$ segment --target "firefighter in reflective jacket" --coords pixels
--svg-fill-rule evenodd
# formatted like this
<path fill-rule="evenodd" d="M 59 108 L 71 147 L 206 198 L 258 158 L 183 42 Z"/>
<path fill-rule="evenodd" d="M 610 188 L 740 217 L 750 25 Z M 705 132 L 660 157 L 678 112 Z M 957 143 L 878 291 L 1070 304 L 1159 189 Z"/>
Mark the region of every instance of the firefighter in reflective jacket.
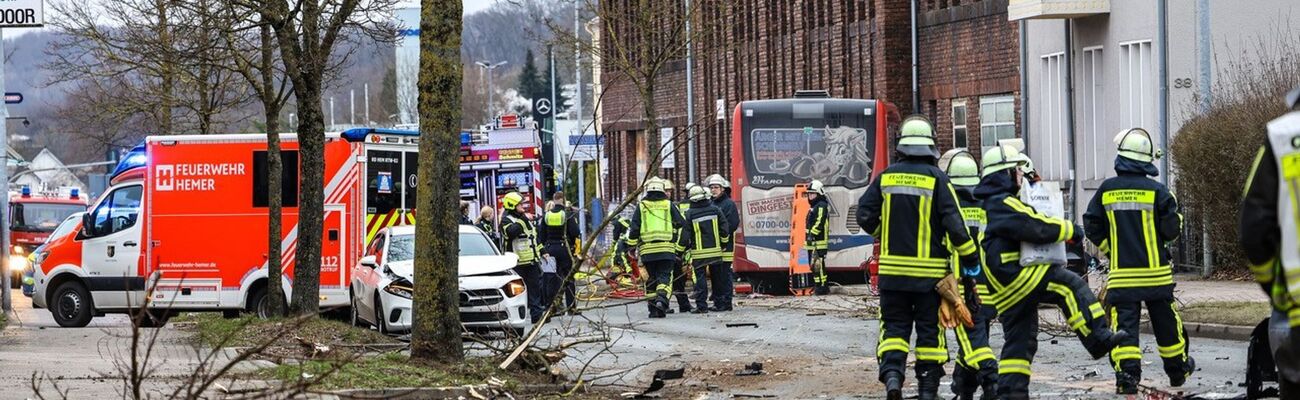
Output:
<path fill-rule="evenodd" d="M 616 282 L 620 285 L 630 282 L 630 277 L 633 273 L 627 257 L 628 251 L 626 241 L 626 236 L 630 227 L 631 220 L 622 215 L 616 215 L 613 223 L 612 236 L 614 243 L 614 252 L 612 266 L 610 274 L 607 278 L 611 281 Z"/>
<path fill-rule="evenodd" d="M 678 304 L 678 310 L 683 313 L 691 312 L 690 293 L 687 292 L 687 287 L 693 287 L 695 282 L 695 276 L 691 261 L 691 254 L 690 249 L 680 242 L 677 249 L 678 259 L 673 268 L 672 285 L 672 293 Z M 684 216 L 690 205 L 686 200 L 686 193 L 695 184 L 691 183 L 686 184 L 682 199 L 672 198 L 675 192 L 672 188 L 671 181 L 663 180 L 667 186 L 670 199 L 674 201 L 679 213 Z M 682 230 L 687 226 L 685 224 L 677 230 L 676 235 L 682 239 Z M 668 313 L 673 313 L 673 310 L 669 309 Z"/>
<path fill-rule="evenodd" d="M 961 268 L 960 260 L 954 256 L 949 260 L 955 273 L 962 277 L 966 293 L 966 304 L 973 316 L 974 328 L 968 328 L 959 324 L 955 329 L 959 346 L 952 384 L 952 391 L 962 399 L 973 399 L 975 391 L 982 389 L 981 399 L 992 399 L 996 397 L 997 375 L 997 361 L 989 345 L 989 327 L 998 314 L 992 305 L 986 279 L 983 274 L 982 259 L 978 269 Z M 964 222 L 973 240 L 981 242 L 987 219 L 981 203 L 974 195 L 974 190 L 980 180 L 979 166 L 971 154 L 964 149 L 954 149 L 944 154 L 939 163 L 953 184 Z"/>
<path fill-rule="evenodd" d="M 936 290 L 937 283 L 950 273 L 947 260 L 949 253 L 945 240 L 953 244 L 966 266 L 978 264 L 977 246 L 963 224 L 956 197 L 946 175 L 934 165 L 938 157 L 931 124 L 922 117 L 912 116 L 904 121 L 896 150 L 900 160 L 885 170 L 869 187 L 859 201 L 857 223 L 880 241 L 879 274 L 881 326 L 877 354 L 880 365 L 880 381 L 885 384 L 888 400 L 901 399 L 901 391 L 911 332 L 916 331 L 916 373 L 921 400 L 936 399 L 944 364 L 948 359 L 944 332 L 940 325 L 940 295 Z"/>
<path fill-rule="evenodd" d="M 829 218 L 828 203 L 823 182 L 812 179 L 805 194 L 809 202 L 810 206 L 805 223 L 806 230 L 805 239 L 805 248 L 808 253 L 815 285 L 814 295 L 829 295 L 825 262 L 829 239 Z"/>
<path fill-rule="evenodd" d="M 1068 324 L 1094 359 L 1103 357 L 1129 336 L 1123 331 L 1112 333 L 1101 305 L 1083 280 L 1060 265 L 1022 265 L 1020 261 L 1021 243 L 1047 244 L 1083 240 L 1083 229 L 1066 220 L 1045 216 L 1017 198 L 1022 177 L 1021 167 L 1027 158 L 1010 146 L 1002 145 L 988 148 L 982 158 L 982 179 L 974 193 L 982 201 L 988 222 L 982 241 L 986 268 L 985 275 L 990 286 L 992 304 L 998 311 L 1004 332 L 1004 343 L 999 361 L 998 398 L 1027 399 L 1031 371 L 1031 364 L 1037 349 L 1039 304 L 1048 303 L 1058 305 Z"/>
<path fill-rule="evenodd" d="M 501 227 L 504 248 L 513 253 L 518 257 L 517 265 L 514 269 L 524 281 L 527 293 L 529 313 L 533 323 L 538 322 L 545 311 L 546 305 L 543 300 L 543 288 L 541 282 L 541 272 L 539 263 L 540 253 L 535 227 L 520 208 L 523 198 L 518 192 L 510 192 L 503 197 L 502 204 L 505 211 Z"/>
<path fill-rule="evenodd" d="M 741 222 L 735 203 L 730 197 L 730 182 L 717 173 L 706 178 L 705 185 L 709 190 L 712 196 L 712 203 L 719 208 L 729 225 L 724 228 L 722 263 L 715 269 L 710 269 L 710 282 L 712 286 L 712 296 L 713 306 L 709 311 L 733 311 L 732 297 L 734 292 L 734 285 L 732 265 L 734 254 L 734 236 L 739 227 Z"/>
<path fill-rule="evenodd" d="M 1174 283 L 1166 244 L 1178 238 L 1182 228 L 1182 220 L 1176 200 L 1166 187 L 1147 176 L 1157 176 L 1159 172 L 1152 162 L 1162 155 L 1154 146 L 1149 133 L 1141 128 L 1133 128 L 1121 132 L 1114 138 L 1119 150 L 1114 165 L 1117 176 L 1104 181 L 1090 202 L 1084 217 L 1084 225 L 1088 236 L 1110 260 L 1110 270 L 1104 299 L 1110 308 L 1112 329 L 1126 331 L 1129 337 L 1112 351 L 1110 356 L 1116 375 L 1117 394 L 1136 394 L 1141 377 L 1142 351 L 1139 345 L 1139 327 L 1144 301 L 1146 305 L 1165 370 L 1173 387 L 1180 387 L 1195 369 L 1193 359 L 1189 357 L 1188 340 L 1174 300 Z"/>
<path fill-rule="evenodd" d="M 1296 223 L 1300 215 L 1296 210 L 1300 207 L 1300 87 L 1287 94 L 1286 105 L 1291 111 L 1267 123 L 1267 141 L 1256 157 L 1246 185 L 1240 219 L 1240 243 L 1251 265 L 1252 273 L 1265 292 L 1269 294 L 1273 310 L 1269 323 L 1269 343 L 1278 372 L 1281 399 L 1300 398 L 1300 223 Z"/>
<path fill-rule="evenodd" d="M 690 312 L 699 314 L 708 312 L 709 281 L 703 278 L 709 271 L 722 263 L 722 244 L 723 230 L 729 224 L 720 209 L 711 203 L 707 190 L 699 186 L 692 186 L 688 191 L 690 203 L 684 215 L 686 222 L 683 229 L 682 241 L 686 246 L 691 257 L 691 265 L 694 278 L 693 296 L 695 301 L 695 308 Z"/>
<path fill-rule="evenodd" d="M 683 218 L 675 205 L 667 198 L 663 182 L 657 179 L 651 179 L 645 185 L 645 198 L 640 201 L 633 217 L 628 235 L 627 244 L 638 249 L 639 262 L 646 268 L 648 274 L 645 287 L 650 318 L 665 318 L 668 308 L 668 297 L 671 290 L 672 269 L 677 260 L 677 249 L 680 245 L 675 234 L 683 224 Z"/>
<path fill-rule="evenodd" d="M 544 300 L 549 307 L 562 293 L 563 302 L 558 306 L 556 313 L 565 313 L 576 314 L 576 286 L 572 276 L 575 250 L 579 248 L 580 231 L 576 215 L 567 209 L 563 192 L 556 192 L 552 198 L 552 208 L 544 214 L 539 240 L 543 245 L 546 254 L 553 258 L 556 264 L 555 274 L 544 273 L 543 281 L 545 288 Z"/>

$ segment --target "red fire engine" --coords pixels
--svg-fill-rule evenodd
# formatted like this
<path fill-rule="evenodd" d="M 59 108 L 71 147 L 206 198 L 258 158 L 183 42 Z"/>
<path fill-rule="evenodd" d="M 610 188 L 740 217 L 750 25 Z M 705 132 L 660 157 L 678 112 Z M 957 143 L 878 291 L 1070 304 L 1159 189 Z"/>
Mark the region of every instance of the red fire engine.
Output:
<path fill-rule="evenodd" d="M 68 188 L 65 195 L 59 191 L 33 194 L 30 187 L 23 187 L 19 193 L 10 193 L 10 210 L 9 265 L 12 276 L 12 287 L 19 287 L 21 282 L 20 275 L 27 266 L 27 255 L 41 245 L 61 222 L 70 215 L 86 209 L 86 201 L 80 194 L 79 188 Z"/>

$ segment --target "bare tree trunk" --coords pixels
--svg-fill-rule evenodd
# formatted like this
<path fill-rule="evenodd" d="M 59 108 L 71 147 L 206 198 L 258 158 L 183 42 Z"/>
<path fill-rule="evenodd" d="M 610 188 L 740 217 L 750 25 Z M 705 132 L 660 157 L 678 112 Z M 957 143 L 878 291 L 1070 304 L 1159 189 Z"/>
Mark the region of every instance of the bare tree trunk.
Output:
<path fill-rule="evenodd" d="M 283 105 L 275 90 L 274 56 L 271 29 L 267 24 L 260 27 L 261 57 L 259 67 L 262 83 L 261 98 L 264 108 L 264 116 L 266 123 L 267 142 L 268 204 L 268 284 L 267 289 L 271 304 L 269 311 L 270 317 L 279 317 L 284 315 L 283 304 L 284 294 L 281 286 L 282 262 L 282 176 L 283 170 L 279 132 L 280 128 L 279 115 Z"/>
<path fill-rule="evenodd" d="M 422 0 L 422 7 L 420 43 L 419 108 L 420 131 L 417 209 L 420 214 L 416 224 L 415 281 L 411 353 L 412 359 L 424 361 L 457 361 L 462 359 L 463 353 L 458 305 L 458 235 L 445 235 L 438 232 L 456 232 L 459 215 L 459 183 L 449 179 L 434 179 L 440 177 L 456 176 L 459 172 L 460 90 L 463 76 L 460 55 L 462 22 L 461 15 L 461 0 Z"/>
<path fill-rule="evenodd" d="M 319 313 L 320 258 L 322 243 L 324 200 L 324 121 L 320 101 L 320 82 L 300 86 L 294 85 L 299 117 L 298 134 L 300 169 L 300 185 L 297 248 L 295 254 L 290 312 L 296 315 Z"/>

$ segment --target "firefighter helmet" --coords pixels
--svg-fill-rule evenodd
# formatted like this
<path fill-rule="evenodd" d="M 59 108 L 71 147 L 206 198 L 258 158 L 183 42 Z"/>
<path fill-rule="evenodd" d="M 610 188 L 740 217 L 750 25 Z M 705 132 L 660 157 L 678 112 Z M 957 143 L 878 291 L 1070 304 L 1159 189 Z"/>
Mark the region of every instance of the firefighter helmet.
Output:
<path fill-rule="evenodd" d="M 974 160 L 973 156 L 965 148 L 959 148 L 948 151 L 940 158 L 939 163 L 940 168 L 948 175 L 953 185 L 960 186 L 978 186 L 980 179 L 980 171 L 978 163 Z"/>
<path fill-rule="evenodd" d="M 934 137 L 934 130 L 933 126 L 927 118 L 921 115 L 913 115 L 904 120 L 900 129 L 900 136 L 897 145 L 897 151 L 905 155 L 912 156 L 927 156 L 939 158 Z"/>
<path fill-rule="evenodd" d="M 825 193 L 824 184 L 819 180 L 812 180 L 808 186 L 808 191 L 825 197 Z"/>
<path fill-rule="evenodd" d="M 719 174 L 713 174 L 706 178 L 705 183 L 706 186 L 710 186 L 717 185 L 723 188 L 729 188 L 730 186 L 729 181 L 724 178 Z"/>
<path fill-rule="evenodd" d="M 663 180 L 657 177 L 653 177 L 646 182 L 644 188 L 646 193 L 652 192 L 665 193 L 665 185 Z"/>
<path fill-rule="evenodd" d="M 993 173 L 1021 166 L 1027 163 L 1029 159 L 1013 147 L 1006 145 L 1000 145 L 991 147 L 984 152 L 982 159 L 982 171 L 981 176 L 987 176 Z"/>
<path fill-rule="evenodd" d="M 696 185 L 691 185 L 688 190 L 689 200 L 693 202 L 698 201 L 703 201 L 708 199 L 709 195 L 707 190 L 700 186 Z"/>
<path fill-rule="evenodd" d="M 505 209 L 512 211 L 516 210 L 517 206 L 523 201 L 523 197 L 517 192 L 510 192 L 505 195 L 502 199 L 502 204 Z"/>
<path fill-rule="evenodd" d="M 688 194 L 691 192 L 693 188 L 698 187 L 698 185 L 693 182 L 689 182 L 684 185 L 684 189 Z"/>
<path fill-rule="evenodd" d="M 1141 128 L 1131 128 L 1119 132 L 1114 138 L 1114 142 L 1117 146 L 1119 156 L 1127 158 L 1136 161 L 1149 163 L 1163 156 L 1163 151 L 1155 148 L 1149 132 Z"/>

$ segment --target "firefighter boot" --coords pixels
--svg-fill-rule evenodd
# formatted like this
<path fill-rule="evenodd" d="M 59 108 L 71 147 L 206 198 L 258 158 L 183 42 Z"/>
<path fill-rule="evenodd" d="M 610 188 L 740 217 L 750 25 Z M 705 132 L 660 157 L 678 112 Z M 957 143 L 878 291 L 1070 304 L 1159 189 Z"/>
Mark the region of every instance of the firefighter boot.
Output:
<path fill-rule="evenodd" d="M 902 400 L 903 398 L 902 394 L 903 376 L 901 372 L 887 372 L 885 375 L 884 380 L 887 396 L 887 400 Z"/>
<path fill-rule="evenodd" d="M 939 399 L 938 394 L 940 384 L 940 380 L 943 376 L 942 367 L 936 364 L 933 368 L 925 368 L 918 372 L 918 391 L 920 400 L 935 400 Z"/>
<path fill-rule="evenodd" d="M 1169 375 L 1170 382 L 1170 386 L 1175 387 L 1180 387 L 1185 383 L 1187 379 L 1196 369 L 1194 359 L 1189 356 L 1181 373 L 1173 373 Z"/>
<path fill-rule="evenodd" d="M 1125 395 L 1132 395 L 1138 393 L 1138 384 L 1140 380 L 1140 375 L 1132 371 L 1118 372 L 1116 378 L 1116 394 Z"/>
<path fill-rule="evenodd" d="M 975 371 L 960 364 L 954 368 L 953 375 L 953 379 L 951 385 L 952 392 L 956 395 L 958 399 L 965 400 L 973 400 L 976 389 L 978 389 L 978 380 Z"/>
<path fill-rule="evenodd" d="M 817 285 L 814 290 L 814 295 L 820 296 L 829 295 L 830 291 L 829 287 L 823 284 L 824 285 Z"/>

